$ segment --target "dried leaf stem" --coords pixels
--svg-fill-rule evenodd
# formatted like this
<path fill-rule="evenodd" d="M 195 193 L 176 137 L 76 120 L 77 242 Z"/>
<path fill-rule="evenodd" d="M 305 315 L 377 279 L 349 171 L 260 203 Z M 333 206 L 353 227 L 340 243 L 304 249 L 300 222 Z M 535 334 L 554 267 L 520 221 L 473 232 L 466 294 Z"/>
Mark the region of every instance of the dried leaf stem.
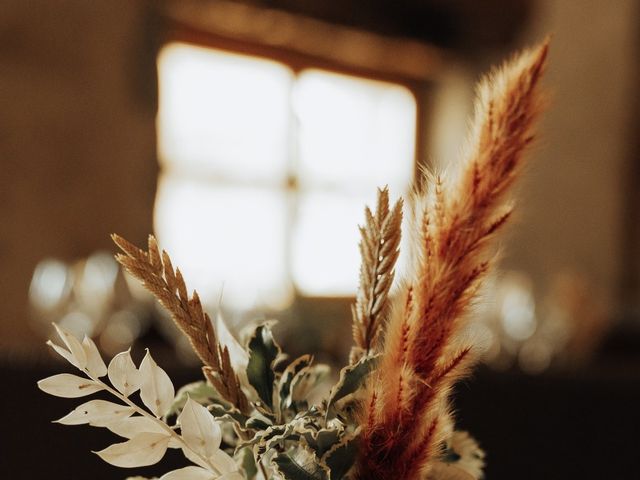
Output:
<path fill-rule="evenodd" d="M 149 236 L 148 251 L 145 252 L 115 233 L 112 237 L 114 243 L 125 253 L 116 255 L 116 259 L 127 271 L 141 282 L 156 298 L 170 314 L 175 323 L 188 339 L 194 351 L 199 357 L 204 365 L 203 372 L 206 377 L 225 399 L 233 404 L 242 412 L 246 414 L 251 411 L 247 398 L 242 390 L 239 378 L 232 368 L 228 348 L 220 344 L 209 315 L 204 311 L 198 295 L 195 290 L 190 298 L 180 269 L 174 269 L 170 258 L 165 250 L 161 254 L 154 236 Z"/>

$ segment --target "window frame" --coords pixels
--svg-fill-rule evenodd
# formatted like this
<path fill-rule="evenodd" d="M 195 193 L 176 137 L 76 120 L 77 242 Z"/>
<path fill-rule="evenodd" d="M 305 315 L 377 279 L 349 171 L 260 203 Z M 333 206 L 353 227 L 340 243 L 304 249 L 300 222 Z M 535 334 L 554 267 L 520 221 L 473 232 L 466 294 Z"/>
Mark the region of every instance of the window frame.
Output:
<path fill-rule="evenodd" d="M 209 48 L 235 54 L 259 57 L 280 63 L 291 69 L 296 78 L 303 71 L 309 69 L 319 69 L 338 74 L 348 75 L 371 80 L 393 83 L 406 88 L 414 98 L 416 106 L 416 119 L 412 183 L 413 187 L 419 187 L 421 167 L 427 164 L 427 156 L 426 133 L 428 125 L 431 92 L 434 86 L 432 79 L 419 79 L 401 75 L 390 70 L 373 69 L 352 65 L 346 62 L 336 61 L 282 47 L 277 47 L 249 40 L 232 38 L 186 25 L 170 19 L 165 19 L 165 27 L 158 46 L 157 52 L 170 43 L 178 42 L 204 48 Z M 303 295 L 292 280 L 293 298 L 291 305 L 285 311 L 272 311 L 261 309 L 260 313 L 265 315 L 276 314 L 283 320 L 298 318 L 314 318 L 319 317 L 318 311 L 329 311 L 340 317 L 340 313 L 348 315 L 354 296 L 337 296 Z M 289 178 L 283 188 L 288 193 L 298 191 L 295 178 Z M 286 249 L 291 247 L 291 225 L 287 225 Z M 256 311 L 244 313 L 247 317 Z M 291 272 L 290 264 L 287 268 Z M 163 173 L 160 169 L 159 176 Z"/>

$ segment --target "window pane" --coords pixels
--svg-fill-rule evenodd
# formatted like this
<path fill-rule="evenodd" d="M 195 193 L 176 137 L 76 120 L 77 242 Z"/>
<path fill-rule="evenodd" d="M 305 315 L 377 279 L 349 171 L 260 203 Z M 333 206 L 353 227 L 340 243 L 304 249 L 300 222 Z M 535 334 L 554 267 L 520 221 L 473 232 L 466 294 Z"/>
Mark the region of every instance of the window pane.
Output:
<path fill-rule="evenodd" d="M 414 163 L 416 118 L 416 102 L 408 89 L 394 84 L 374 81 L 316 70 L 307 70 L 301 73 L 295 89 L 294 106 L 300 128 L 299 145 L 302 183 L 309 185 L 320 184 L 337 186 L 343 189 L 369 189 L 387 184 L 396 191 L 405 191 L 413 177 Z"/>
<path fill-rule="evenodd" d="M 158 119 L 159 154 L 165 167 L 176 167 L 180 170 L 238 180 L 253 180 L 281 181 L 285 176 L 289 154 L 289 100 L 293 75 L 287 67 L 271 61 L 173 42 L 161 50 L 158 61 L 160 104 Z"/>
<path fill-rule="evenodd" d="M 372 192 L 371 198 L 317 192 L 303 195 L 299 206 L 298 219 L 295 226 L 293 256 L 292 262 L 294 282 L 301 292 L 308 295 L 327 296 L 353 295 L 357 287 L 359 274 L 360 258 L 358 247 L 359 237 L 358 225 L 363 223 L 365 203 L 371 205 L 376 192 Z"/>
<path fill-rule="evenodd" d="M 291 288 L 287 278 L 285 255 L 285 226 L 286 200 L 284 194 L 269 189 L 224 187 L 187 180 L 182 180 L 164 175 L 159 185 L 155 214 L 155 225 L 159 240 L 187 279 L 189 289 L 195 288 L 206 303 L 216 304 L 223 289 L 223 305 L 235 309 L 249 309 L 255 306 L 282 307 L 291 299 Z"/>

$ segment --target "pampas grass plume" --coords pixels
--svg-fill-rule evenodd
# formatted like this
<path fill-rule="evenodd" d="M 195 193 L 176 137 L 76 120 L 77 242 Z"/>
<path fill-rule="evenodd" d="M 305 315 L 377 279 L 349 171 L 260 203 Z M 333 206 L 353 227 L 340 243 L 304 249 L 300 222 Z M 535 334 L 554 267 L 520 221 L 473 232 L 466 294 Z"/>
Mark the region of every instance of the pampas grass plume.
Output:
<path fill-rule="evenodd" d="M 399 290 L 391 306 L 384 331 L 384 343 L 378 368 L 369 384 L 360 419 L 363 429 L 357 477 L 362 480 L 401 478 L 405 480 L 423 479 L 437 460 L 453 424 L 448 396 L 453 385 L 466 374 L 477 359 L 477 348 L 464 332 L 470 307 L 484 278 L 493 266 L 496 252 L 491 246 L 491 241 L 508 220 L 513 207 L 508 198 L 509 189 L 522 171 L 525 151 L 532 141 L 534 124 L 544 104 L 539 85 L 546 61 L 548 45 L 546 40 L 537 47 L 523 52 L 492 72 L 480 82 L 469 135 L 457 167 L 440 176 L 428 178 L 426 190 L 416 195 L 413 219 L 415 262 L 412 273 L 401 282 Z"/>

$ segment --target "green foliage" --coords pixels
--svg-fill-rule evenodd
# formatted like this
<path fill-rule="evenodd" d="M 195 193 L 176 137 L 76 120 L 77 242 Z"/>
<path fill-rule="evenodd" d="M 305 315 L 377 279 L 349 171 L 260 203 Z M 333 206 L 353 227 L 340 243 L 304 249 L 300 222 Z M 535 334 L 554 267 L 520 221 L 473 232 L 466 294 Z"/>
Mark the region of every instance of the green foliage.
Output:
<path fill-rule="evenodd" d="M 218 393 L 211 385 L 204 381 L 198 381 L 186 385 L 179 389 L 172 404 L 167 412 L 166 417 L 178 414 L 182 409 L 188 398 L 202 404 L 211 404 L 215 401 L 217 406 L 222 401 Z"/>
<path fill-rule="evenodd" d="M 306 373 L 309 369 L 313 360 L 310 355 L 303 355 L 287 366 L 280 379 L 279 384 L 280 410 L 283 411 L 293 406 L 294 401 L 292 395 L 292 388 L 294 381 L 298 382 Z"/>
<path fill-rule="evenodd" d="M 327 409 L 330 416 L 335 415 L 337 411 L 336 405 L 340 402 L 344 402 L 350 396 L 357 392 L 363 384 L 369 374 L 375 367 L 378 357 L 376 356 L 366 356 L 361 359 L 354 365 L 347 366 L 341 370 L 339 382 L 334 387 L 331 392 Z"/>
<path fill-rule="evenodd" d="M 344 436 L 340 443 L 335 444 L 323 457 L 324 462 L 327 466 L 330 472 L 330 476 L 331 480 L 338 480 L 344 478 L 352 468 L 354 464 L 358 450 L 358 436 L 359 432 L 357 430 L 355 434 Z"/>
<path fill-rule="evenodd" d="M 279 346 L 273 338 L 271 330 L 267 324 L 257 327 L 249 342 L 249 360 L 246 372 L 249 382 L 255 389 L 263 403 L 270 409 L 273 409 L 273 394 L 275 375 L 273 365 L 281 354 L 281 350 Z"/>
<path fill-rule="evenodd" d="M 328 377 L 329 371 L 327 365 L 313 364 L 313 357 L 306 354 L 289 362 L 273 337 L 270 322 L 255 328 L 247 343 L 248 360 L 246 370 L 247 387 L 256 391 L 250 395 L 252 414 L 244 415 L 231 405 L 221 400 L 215 389 L 203 382 L 191 384 L 181 390 L 171 411 L 178 414 L 188 397 L 206 405 L 212 416 L 230 427 L 235 434 L 235 457 L 248 480 L 254 478 L 259 470 L 276 471 L 284 480 L 335 480 L 346 479 L 354 462 L 358 434 L 357 425 L 344 407 L 361 387 L 375 364 L 375 358 L 367 357 L 341 371 L 340 380 L 330 391 L 329 399 L 313 406 L 309 395 Z"/>
<path fill-rule="evenodd" d="M 375 365 L 376 357 L 366 357 L 340 371 L 340 380 L 331 390 L 327 400 L 313 406 L 309 395 L 330 375 L 327 365 L 313 364 L 313 356 L 305 355 L 289 361 L 273 337 L 270 322 L 257 326 L 247 343 L 246 387 L 256 392 L 247 391 L 252 407 L 251 415 L 245 415 L 232 405 L 224 401 L 215 389 L 205 382 L 195 382 L 180 389 L 168 415 L 178 415 L 189 398 L 206 406 L 211 415 L 224 425 L 231 436 L 225 437 L 235 451 L 235 458 L 248 480 L 255 478 L 258 471 L 277 473 L 285 480 L 346 480 L 354 463 L 359 431 L 347 408 Z"/>
<path fill-rule="evenodd" d="M 258 470 L 254 457 L 250 448 L 244 448 L 239 451 L 237 456 L 238 462 L 242 467 L 244 471 L 246 479 L 249 480 L 254 479 L 256 475 Z"/>
<path fill-rule="evenodd" d="M 328 480 L 328 473 L 325 468 L 315 461 L 311 453 L 303 449 L 299 449 L 294 453 L 280 453 L 275 456 L 272 461 L 275 465 L 278 471 L 285 479 L 292 480 Z"/>

